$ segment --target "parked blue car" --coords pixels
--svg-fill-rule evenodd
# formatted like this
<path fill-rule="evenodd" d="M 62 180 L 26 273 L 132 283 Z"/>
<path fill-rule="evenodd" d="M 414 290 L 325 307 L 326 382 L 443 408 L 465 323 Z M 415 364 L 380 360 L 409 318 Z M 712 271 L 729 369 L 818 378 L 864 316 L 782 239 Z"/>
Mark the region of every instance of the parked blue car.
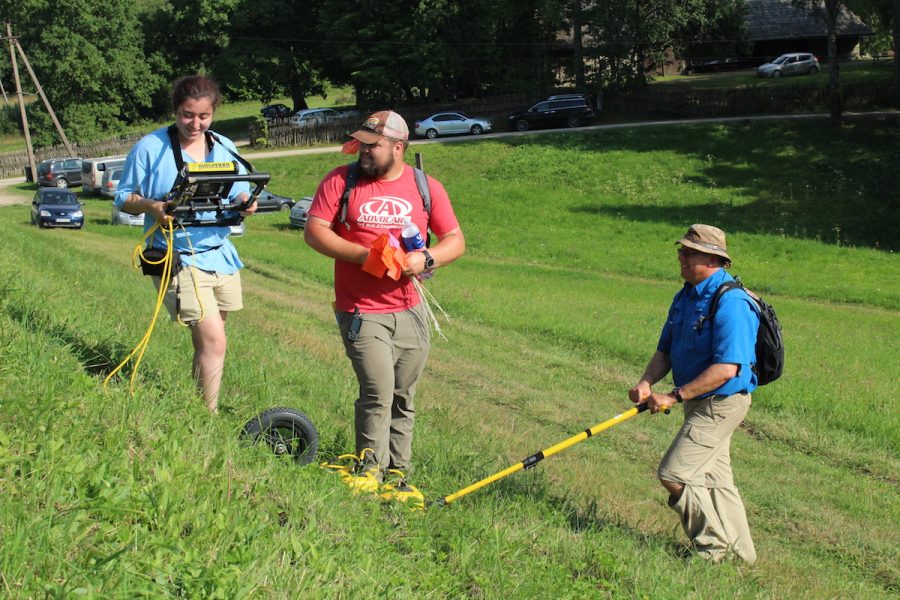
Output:
<path fill-rule="evenodd" d="M 31 210 L 31 223 L 40 227 L 63 227 L 81 229 L 84 224 L 84 215 L 81 204 L 74 192 L 64 188 L 39 188 L 32 201 Z"/>

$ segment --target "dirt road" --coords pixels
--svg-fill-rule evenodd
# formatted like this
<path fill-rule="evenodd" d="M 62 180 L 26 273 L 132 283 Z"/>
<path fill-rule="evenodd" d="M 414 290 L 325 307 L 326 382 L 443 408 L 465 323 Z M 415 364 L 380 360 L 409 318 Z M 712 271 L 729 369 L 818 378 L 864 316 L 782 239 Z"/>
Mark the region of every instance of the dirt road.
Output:
<path fill-rule="evenodd" d="M 24 175 L 23 177 L 4 179 L 0 180 L 0 206 L 3 206 L 13 204 L 23 204 L 28 202 L 28 198 L 11 193 L 8 191 L 8 187 L 15 184 L 23 183 L 25 180 Z"/>

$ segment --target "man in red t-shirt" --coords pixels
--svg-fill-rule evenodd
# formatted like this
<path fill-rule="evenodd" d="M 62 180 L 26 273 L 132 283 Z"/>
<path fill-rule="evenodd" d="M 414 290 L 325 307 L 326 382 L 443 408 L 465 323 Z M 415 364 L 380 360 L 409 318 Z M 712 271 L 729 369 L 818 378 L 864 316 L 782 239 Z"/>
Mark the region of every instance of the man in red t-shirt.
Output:
<path fill-rule="evenodd" d="M 430 216 L 425 210 L 413 169 L 403 161 L 410 134 L 405 120 L 395 112 L 383 111 L 372 114 L 351 136 L 343 151 L 354 154 L 358 151 L 359 178 L 348 199 L 345 219 L 341 218 L 340 200 L 346 186 L 348 166 L 338 167 L 327 174 L 318 187 L 308 217 L 304 238 L 311 248 L 335 260 L 335 309 L 341 336 L 359 382 L 359 396 L 355 404 L 356 451 L 379 481 L 386 469 L 406 470 L 410 467 L 415 388 L 426 362 L 430 346 L 430 328 L 424 304 L 411 278 L 449 264 L 463 254 L 466 244 L 446 191 L 437 180 L 427 177 L 432 204 Z M 362 269 L 375 240 L 385 233 L 399 241 L 406 216 L 424 233 L 430 228 L 439 240 L 435 246 L 406 255 L 406 265 L 399 280 L 374 276 Z M 374 456 L 362 453 L 367 447 L 373 450 Z"/>

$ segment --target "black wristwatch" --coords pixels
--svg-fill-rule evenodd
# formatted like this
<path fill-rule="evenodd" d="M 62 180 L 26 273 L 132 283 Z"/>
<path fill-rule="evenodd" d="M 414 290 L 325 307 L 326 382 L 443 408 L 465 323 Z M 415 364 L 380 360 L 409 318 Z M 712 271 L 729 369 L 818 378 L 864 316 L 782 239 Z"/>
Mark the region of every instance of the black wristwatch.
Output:
<path fill-rule="evenodd" d="M 424 266 L 425 270 L 429 270 L 434 268 L 434 260 L 430 253 L 426 250 L 422 250 L 425 258 Z"/>
<path fill-rule="evenodd" d="M 680 388 L 676 387 L 671 391 L 671 395 L 673 395 L 678 403 L 683 403 L 684 401 L 680 391 Z"/>

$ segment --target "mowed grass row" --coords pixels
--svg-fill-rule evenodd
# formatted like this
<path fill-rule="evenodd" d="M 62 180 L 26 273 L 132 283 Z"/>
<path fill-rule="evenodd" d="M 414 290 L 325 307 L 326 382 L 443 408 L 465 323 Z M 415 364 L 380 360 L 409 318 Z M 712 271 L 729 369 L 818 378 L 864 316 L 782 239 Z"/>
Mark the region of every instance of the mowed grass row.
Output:
<path fill-rule="evenodd" d="M 0 587 L 15 598 L 39 595 L 292 597 L 302 592 L 331 597 L 890 597 L 898 591 L 897 403 L 893 388 L 899 349 L 897 256 L 871 247 L 892 243 L 888 190 L 897 183 L 883 157 L 897 154 L 895 122 L 854 125 L 826 144 L 831 133 L 811 125 L 650 129 L 426 146 L 426 169 L 446 183 L 468 237 L 468 254 L 428 285 L 453 319 L 444 325 L 450 342 L 436 341 L 420 393 L 413 481 L 435 500 L 627 408 L 626 394 L 652 351 L 669 301 L 679 286 L 673 241 L 694 221 L 716 222 L 726 229 L 738 272 L 778 308 L 789 341 L 786 377 L 757 393 L 745 427 L 735 436 L 733 458 L 760 554 L 758 565 L 715 567 L 678 558 L 683 537 L 655 479 L 654 469 L 681 418 L 643 415 L 445 508 L 418 514 L 351 496 L 335 477 L 314 467 L 297 468 L 236 442 L 244 421 L 271 405 L 295 406 L 310 415 L 320 429 L 323 459 L 351 449 L 354 381 L 329 312 L 331 263 L 308 249 L 282 213 L 253 217 L 246 236 L 236 241 L 248 267 L 244 272 L 246 310 L 231 317 L 224 415 L 208 418 L 189 381 L 190 343 L 179 326 L 160 320 L 132 398 L 124 381 L 103 393 L 101 377 L 141 337 L 152 307 L 150 284 L 128 266 L 137 231 L 105 225 L 109 203 L 89 200 L 86 232 L 37 231 L 21 206 L 0 209 L 3 254 L 32 260 L 0 267 L 0 416 Z M 259 161 L 278 193 L 309 195 L 324 171 L 348 158 L 335 155 Z M 797 167 L 796 185 L 810 186 L 808 196 L 790 195 L 773 167 L 786 162 Z M 805 169 L 809 164 L 835 166 L 847 156 L 870 163 L 868 172 Z M 862 197 L 859 211 L 843 205 L 846 189 L 882 190 L 883 198 Z M 856 248 L 825 235 L 836 216 Z"/>

